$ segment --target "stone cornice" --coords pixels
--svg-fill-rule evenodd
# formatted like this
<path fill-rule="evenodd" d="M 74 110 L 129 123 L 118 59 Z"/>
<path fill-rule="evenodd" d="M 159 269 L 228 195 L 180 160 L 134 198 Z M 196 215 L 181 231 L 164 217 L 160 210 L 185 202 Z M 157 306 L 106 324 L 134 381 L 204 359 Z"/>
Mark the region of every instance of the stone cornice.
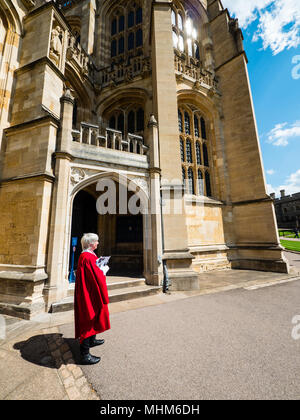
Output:
<path fill-rule="evenodd" d="M 27 64 L 15 70 L 15 74 L 20 74 L 24 72 L 32 70 L 35 66 L 45 64 L 43 65 L 47 64 L 56 74 L 64 82 L 67 80 L 63 73 L 61 72 L 49 58 L 45 56 L 37 60 Z"/>
<path fill-rule="evenodd" d="M 55 180 L 55 176 L 49 173 L 46 173 L 40 172 L 38 173 L 26 174 L 26 175 L 8 178 L 2 179 L 0 182 L 0 186 L 7 183 L 14 182 L 22 182 L 35 179 L 40 179 L 43 181 L 47 181 L 53 183 Z"/>
<path fill-rule="evenodd" d="M 12 126 L 5 129 L 4 131 L 7 136 L 11 135 L 16 131 L 22 130 L 26 130 L 32 127 L 32 126 L 36 126 L 43 125 L 47 123 L 51 123 L 55 125 L 58 128 L 60 125 L 60 120 L 56 118 L 52 115 L 49 114 L 42 117 L 32 120 L 18 124 Z"/>
<path fill-rule="evenodd" d="M 257 199 L 249 200 L 234 202 L 231 203 L 232 206 L 240 206 L 256 204 L 272 202 L 274 201 L 268 196 L 266 197 L 265 197 Z"/>

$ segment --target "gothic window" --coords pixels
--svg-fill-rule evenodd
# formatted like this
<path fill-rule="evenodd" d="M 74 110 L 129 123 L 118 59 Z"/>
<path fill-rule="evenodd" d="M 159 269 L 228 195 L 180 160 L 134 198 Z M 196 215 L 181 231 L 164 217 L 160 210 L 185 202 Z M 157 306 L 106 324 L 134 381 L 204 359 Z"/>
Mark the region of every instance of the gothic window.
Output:
<path fill-rule="evenodd" d="M 183 131 L 183 125 L 182 114 L 180 110 L 178 110 L 178 116 L 179 130 L 182 134 Z"/>
<path fill-rule="evenodd" d="M 202 196 L 203 196 L 205 192 L 204 187 L 204 183 L 203 174 L 201 170 L 199 168 L 198 173 L 198 194 Z"/>
<path fill-rule="evenodd" d="M 134 11 L 130 11 L 128 14 L 128 28 L 132 28 L 134 25 Z"/>
<path fill-rule="evenodd" d="M 123 32 L 125 28 L 125 18 L 123 14 L 121 17 L 120 15 L 119 22 L 119 32 Z"/>
<path fill-rule="evenodd" d="M 116 56 L 117 54 L 117 41 L 115 40 L 113 40 L 111 44 L 111 56 L 112 58 Z"/>
<path fill-rule="evenodd" d="M 118 131 L 122 131 L 120 132 L 124 133 L 124 116 L 123 112 L 119 114 L 117 123 L 117 127 Z"/>
<path fill-rule="evenodd" d="M 124 52 L 124 37 L 120 37 L 122 38 L 119 38 L 119 54 L 123 54 Z"/>
<path fill-rule="evenodd" d="M 188 163 L 193 163 L 192 154 L 192 147 L 191 140 L 189 139 L 187 140 L 186 141 L 186 159 Z"/>
<path fill-rule="evenodd" d="M 201 153 L 201 146 L 199 141 L 196 141 L 196 155 L 197 165 L 201 165 L 202 164 Z"/>
<path fill-rule="evenodd" d="M 117 20 L 116 18 L 112 20 L 111 27 L 111 35 L 113 36 L 117 34 Z"/>
<path fill-rule="evenodd" d="M 142 9 L 143 8 L 139 7 L 136 12 L 136 23 L 137 25 L 142 23 L 143 21 L 143 14 Z"/>
<path fill-rule="evenodd" d="M 144 115 L 144 111 L 141 107 L 137 112 L 137 132 L 145 131 L 144 130 L 145 123 L 144 119 L 145 119 Z"/>
<path fill-rule="evenodd" d="M 112 116 L 109 121 L 109 128 L 114 129 L 116 128 L 116 117 L 114 116 Z"/>
<path fill-rule="evenodd" d="M 175 26 L 177 25 L 176 18 L 176 14 L 174 10 L 172 9 L 171 17 L 172 19 L 172 25 Z"/>
<path fill-rule="evenodd" d="M 172 9 L 171 16 L 172 25 L 173 29 L 173 47 L 181 53 L 186 53 L 190 57 L 194 59 L 199 61 L 200 59 L 199 36 L 196 27 L 195 19 L 189 16 L 189 11 L 185 12 L 174 5 Z"/>
<path fill-rule="evenodd" d="M 190 168 L 188 170 L 188 192 L 189 194 L 193 194 L 193 195 L 195 194 L 194 181 L 194 177 L 193 170 L 194 169 Z"/>
<path fill-rule="evenodd" d="M 132 31 L 128 36 L 128 51 L 130 51 L 134 49 L 134 34 Z"/>
<path fill-rule="evenodd" d="M 181 35 L 179 35 L 178 42 L 178 49 L 181 51 L 179 52 L 184 52 L 184 37 Z"/>
<path fill-rule="evenodd" d="M 194 118 L 194 131 L 195 137 L 200 137 L 199 134 L 200 134 L 199 129 L 199 121 L 197 116 L 195 113 Z"/>
<path fill-rule="evenodd" d="M 201 133 L 202 139 L 206 139 L 205 140 L 207 139 L 206 134 L 206 125 L 205 121 L 203 117 L 201 117 Z"/>
<path fill-rule="evenodd" d="M 140 107 L 141 108 L 137 108 L 129 107 L 123 110 L 119 108 L 111 113 L 108 119 L 108 124 L 109 128 L 118 130 L 122 132 L 125 137 L 128 133 L 142 135 L 144 130 L 145 125 L 144 116 L 144 109 Z"/>
<path fill-rule="evenodd" d="M 182 167 L 182 181 L 185 188 L 186 178 L 186 174 L 185 169 L 186 168 Z"/>
<path fill-rule="evenodd" d="M 209 197 L 211 197 L 212 193 L 211 194 L 211 190 L 210 175 L 208 171 L 205 172 L 205 177 L 206 191 L 206 195 Z"/>
<path fill-rule="evenodd" d="M 180 150 L 182 165 L 182 173 L 188 175 L 185 177 L 186 181 L 186 191 L 190 194 L 207 195 L 205 196 L 211 197 L 212 193 L 210 172 L 209 151 L 209 145 L 208 138 L 205 126 L 205 120 L 201 113 L 193 105 L 178 107 L 178 115 L 180 135 Z"/>
<path fill-rule="evenodd" d="M 183 31 L 183 19 L 181 14 L 179 12 L 178 15 L 178 26 L 179 30 Z"/>
<path fill-rule="evenodd" d="M 142 29 L 138 29 L 138 31 L 136 33 L 136 48 L 141 47 L 143 44 L 143 33 Z"/>
<path fill-rule="evenodd" d="M 204 162 L 204 166 L 209 167 L 209 163 L 208 154 L 207 146 L 204 142 L 203 147 L 203 154 Z"/>
<path fill-rule="evenodd" d="M 138 4 L 132 3 L 124 14 L 124 9 L 117 10 L 111 18 L 111 58 L 120 60 L 124 59 L 126 52 L 132 52 L 132 56 L 141 54 L 141 49 L 143 46 L 143 10 Z"/>
<path fill-rule="evenodd" d="M 178 41 L 179 41 L 177 33 L 173 30 L 172 35 L 173 33 L 173 44 L 174 48 L 176 48 L 177 50 L 178 46 Z"/>
<path fill-rule="evenodd" d="M 130 133 L 134 133 L 135 131 L 135 115 L 134 111 L 130 111 L 128 115 L 128 132 Z"/>
<path fill-rule="evenodd" d="M 72 119 L 72 127 L 75 128 L 76 128 L 77 124 L 78 116 L 78 102 L 76 98 L 74 102 L 74 103 Z"/>
<path fill-rule="evenodd" d="M 181 137 L 180 140 L 180 147 L 181 157 L 181 161 L 183 162 L 185 161 L 184 148 L 184 141 Z"/>
<path fill-rule="evenodd" d="M 189 112 L 185 112 L 184 114 L 185 126 L 185 134 L 190 135 L 191 133 L 190 121 L 190 117 L 188 113 Z"/>

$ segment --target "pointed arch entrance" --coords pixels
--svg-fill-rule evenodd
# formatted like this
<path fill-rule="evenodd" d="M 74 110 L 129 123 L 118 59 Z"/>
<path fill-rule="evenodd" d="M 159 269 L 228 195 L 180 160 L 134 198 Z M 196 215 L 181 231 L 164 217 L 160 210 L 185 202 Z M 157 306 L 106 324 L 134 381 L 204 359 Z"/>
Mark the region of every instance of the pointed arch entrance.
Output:
<path fill-rule="evenodd" d="M 145 242 L 144 238 L 145 222 L 145 216 L 141 212 L 137 214 L 131 214 L 128 210 L 124 213 L 124 202 L 120 206 L 119 198 L 127 193 L 127 204 L 135 192 L 128 191 L 127 186 L 115 181 L 115 188 L 116 203 L 115 212 L 104 214 L 99 214 L 97 207 L 97 201 L 102 193 L 97 190 L 97 183 L 95 179 L 89 185 L 83 185 L 81 189 L 77 189 L 76 194 L 73 200 L 72 209 L 71 233 L 69 243 L 70 252 L 68 273 L 70 274 L 72 255 L 72 238 L 76 237 L 78 241 L 74 258 L 74 270 L 76 271 L 78 261 L 81 251 L 80 239 L 84 233 L 92 232 L 99 234 L 99 246 L 96 252 L 98 256 L 111 256 L 109 276 L 139 277 L 143 276 L 145 271 L 144 254 Z"/>

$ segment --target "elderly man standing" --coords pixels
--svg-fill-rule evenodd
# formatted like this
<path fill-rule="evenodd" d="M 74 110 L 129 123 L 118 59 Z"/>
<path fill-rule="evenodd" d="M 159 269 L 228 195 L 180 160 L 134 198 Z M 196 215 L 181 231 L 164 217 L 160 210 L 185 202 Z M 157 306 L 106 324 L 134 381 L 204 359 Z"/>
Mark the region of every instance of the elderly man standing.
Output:
<path fill-rule="evenodd" d="M 104 343 L 104 340 L 97 340 L 95 335 L 110 329 L 110 324 L 108 306 L 109 301 L 106 281 L 106 277 L 96 263 L 98 257 L 94 252 L 99 243 L 99 239 L 98 235 L 90 233 L 83 236 L 81 242 L 83 251 L 79 259 L 76 275 L 74 308 L 75 310 L 75 338 L 80 338 L 80 346 L 81 360 L 82 364 L 95 364 L 99 362 L 101 358 L 93 356 L 89 352 L 90 347 L 98 346 Z"/>

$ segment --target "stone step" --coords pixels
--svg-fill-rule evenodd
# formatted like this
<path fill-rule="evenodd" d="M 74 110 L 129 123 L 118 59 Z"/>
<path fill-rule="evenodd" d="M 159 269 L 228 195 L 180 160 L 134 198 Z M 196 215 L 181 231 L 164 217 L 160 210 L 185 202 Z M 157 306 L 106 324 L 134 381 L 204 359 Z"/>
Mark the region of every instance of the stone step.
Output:
<path fill-rule="evenodd" d="M 158 293 L 163 289 L 158 286 L 152 286 L 146 285 L 144 279 L 133 279 L 129 281 L 124 281 L 108 282 L 109 297 L 110 303 L 114 303 L 153 295 Z M 54 313 L 61 312 L 69 311 L 74 309 L 74 297 L 75 296 L 71 295 L 56 303 L 53 303 L 51 306 L 50 312 Z"/>
<path fill-rule="evenodd" d="M 150 286 L 143 284 L 145 285 L 128 288 L 116 289 L 109 292 L 109 297 L 110 303 L 118 302 L 148 296 L 153 295 L 159 293 L 162 289 L 161 287 L 157 286 Z"/>
<path fill-rule="evenodd" d="M 106 278 L 108 291 L 123 288 L 133 287 L 138 286 L 145 285 L 146 281 L 145 278 L 135 278 L 125 277 L 115 276 L 111 276 Z M 75 284 L 75 283 L 69 285 L 68 296 L 74 296 Z"/>
<path fill-rule="evenodd" d="M 117 289 L 124 288 L 139 286 L 145 285 L 146 281 L 145 278 L 135 278 L 119 277 L 115 277 L 111 276 L 113 277 L 107 277 L 107 283 L 108 291 Z"/>

